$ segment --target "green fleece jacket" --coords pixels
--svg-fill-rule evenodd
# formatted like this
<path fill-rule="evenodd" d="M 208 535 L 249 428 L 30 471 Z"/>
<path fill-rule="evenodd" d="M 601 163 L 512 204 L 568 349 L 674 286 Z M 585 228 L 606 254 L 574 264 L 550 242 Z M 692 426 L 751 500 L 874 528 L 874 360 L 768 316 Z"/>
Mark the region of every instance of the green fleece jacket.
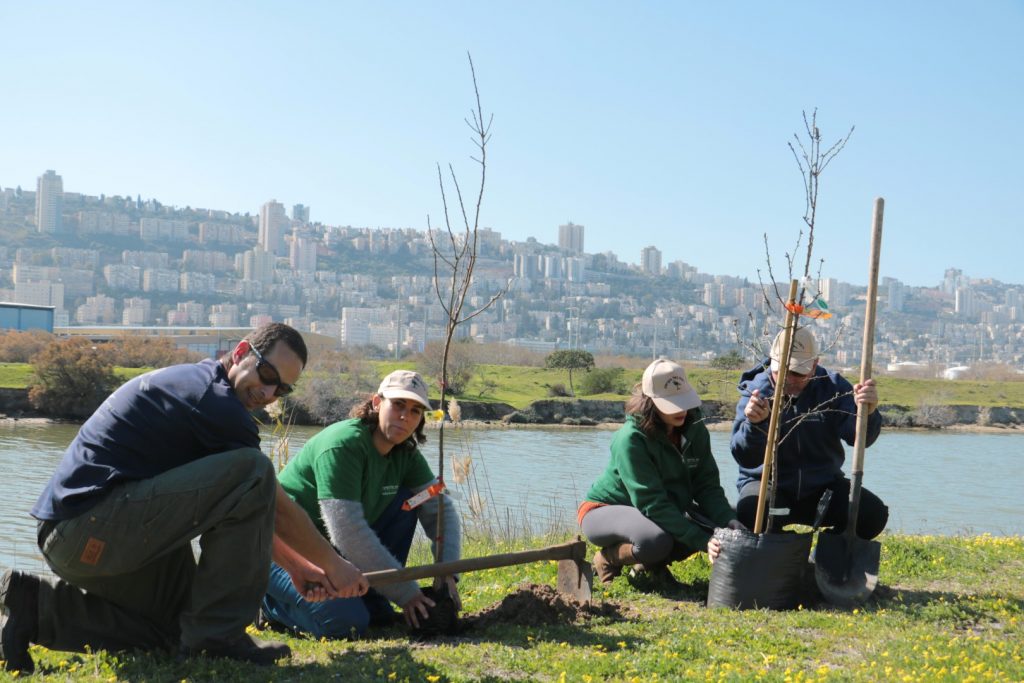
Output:
<path fill-rule="evenodd" d="M 686 511 L 695 502 L 700 511 L 720 526 L 724 526 L 736 516 L 725 496 L 719 480 L 719 472 L 711 452 L 709 434 L 699 410 L 691 410 L 683 427 L 683 441 L 681 449 L 677 449 L 664 434 L 649 437 L 640 430 L 635 417 L 630 417 L 616 433 L 611 444 L 611 459 L 605 471 L 589 489 L 585 500 L 606 504 L 633 506 L 681 543 L 695 550 L 704 550 L 711 535 L 684 516 Z"/>

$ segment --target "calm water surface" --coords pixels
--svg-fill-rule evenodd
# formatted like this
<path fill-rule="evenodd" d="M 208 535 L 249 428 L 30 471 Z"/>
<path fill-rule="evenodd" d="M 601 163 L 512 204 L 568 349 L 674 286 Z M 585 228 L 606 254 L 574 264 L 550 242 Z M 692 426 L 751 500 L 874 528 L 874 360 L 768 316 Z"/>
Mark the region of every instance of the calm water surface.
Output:
<path fill-rule="evenodd" d="M 1024 434 L 992 434 L 888 432 L 866 452 L 865 485 L 883 498 L 890 508 L 889 530 L 910 533 L 1024 535 L 1024 509 L 1018 487 L 1024 476 Z M 549 429 L 460 429 L 446 428 L 446 479 L 459 497 L 460 508 L 467 509 L 475 492 L 484 502 L 478 518 L 500 528 L 546 530 L 552 526 L 575 525 L 575 508 L 592 481 L 604 470 L 613 431 Z M 34 542 L 35 523 L 28 513 L 79 426 L 7 421 L 0 428 L 0 567 L 44 568 Z M 728 451 L 728 432 L 712 432 L 712 444 L 727 496 L 734 503 L 736 467 Z M 295 428 L 287 446 L 294 455 L 317 428 Z M 460 483 L 451 468 L 451 459 L 469 459 L 471 463 L 469 479 Z M 424 453 L 436 470 L 437 432 L 429 432 Z M 275 440 L 267 435 L 264 441 L 265 451 L 275 447 Z"/>

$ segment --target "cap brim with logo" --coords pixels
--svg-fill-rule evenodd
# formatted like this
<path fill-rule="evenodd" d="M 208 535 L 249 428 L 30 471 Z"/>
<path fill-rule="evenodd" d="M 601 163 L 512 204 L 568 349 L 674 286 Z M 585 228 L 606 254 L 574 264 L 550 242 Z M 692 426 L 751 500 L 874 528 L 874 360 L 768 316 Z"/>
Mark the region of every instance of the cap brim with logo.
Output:
<path fill-rule="evenodd" d="M 701 399 L 688 381 L 685 369 L 681 366 L 664 358 L 660 358 L 652 363 L 645 371 L 642 379 L 641 388 L 644 395 L 651 398 L 656 408 L 664 414 L 673 414 L 701 407 Z"/>

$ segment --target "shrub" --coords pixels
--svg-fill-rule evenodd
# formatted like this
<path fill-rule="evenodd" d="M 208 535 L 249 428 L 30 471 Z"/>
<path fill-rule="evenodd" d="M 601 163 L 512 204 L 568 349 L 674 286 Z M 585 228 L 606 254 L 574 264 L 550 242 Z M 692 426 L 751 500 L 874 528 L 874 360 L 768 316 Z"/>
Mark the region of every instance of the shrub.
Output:
<path fill-rule="evenodd" d="M 476 367 L 473 358 L 473 343 L 455 342 L 450 345 L 447 366 L 447 375 L 448 379 L 447 392 L 456 395 L 461 395 L 474 375 Z M 442 366 L 444 346 L 444 341 L 435 341 L 427 344 L 423 353 L 418 356 L 416 362 L 420 372 L 429 382 L 433 382 L 439 385 L 442 377 Z"/>
<path fill-rule="evenodd" d="M 327 425 L 347 417 L 350 409 L 355 405 L 362 402 L 377 389 L 379 382 L 373 369 L 364 359 L 343 351 L 328 350 L 312 356 L 297 385 L 294 393 L 282 400 L 286 414 L 291 414 L 294 410 L 302 423 Z"/>
<path fill-rule="evenodd" d="M 715 357 L 710 363 L 710 367 L 717 369 L 742 369 L 746 363 L 744 359 L 737 350 L 733 349 L 729 353 Z"/>
<path fill-rule="evenodd" d="M 626 393 L 625 383 L 623 377 L 624 369 L 620 367 L 596 368 L 585 374 L 580 380 L 580 393 L 584 395 L 611 393 L 621 394 Z"/>
<path fill-rule="evenodd" d="M 29 400 L 36 409 L 52 415 L 68 417 L 88 417 L 120 383 L 113 371 L 114 363 L 109 349 L 83 338 L 72 338 L 51 344 L 30 359 L 34 367 L 34 384 L 30 385 Z"/>
<path fill-rule="evenodd" d="M 166 337 L 153 337 L 137 336 L 114 339 L 106 344 L 109 349 L 116 364 L 123 367 L 138 368 L 160 368 L 178 364 L 195 362 L 203 358 L 203 354 L 177 347 L 172 340 Z"/>
<path fill-rule="evenodd" d="M 42 330 L 19 331 L 13 330 L 0 334 L 0 362 L 19 363 L 27 363 L 34 356 L 56 340 L 55 336 Z"/>
<path fill-rule="evenodd" d="M 364 398 L 350 379 L 322 374 L 303 378 L 297 386 L 295 392 L 287 397 L 285 410 L 289 410 L 292 406 L 297 406 L 305 415 L 307 421 L 314 424 L 327 425 L 346 418 L 353 405 L 363 402 Z"/>
<path fill-rule="evenodd" d="M 567 397 L 570 395 L 566 388 L 564 384 L 560 383 L 556 383 L 548 386 L 548 397 Z"/>
<path fill-rule="evenodd" d="M 936 429 L 950 426 L 956 423 L 956 413 L 950 406 L 931 404 L 923 401 L 913 415 L 913 422 L 917 426 Z"/>

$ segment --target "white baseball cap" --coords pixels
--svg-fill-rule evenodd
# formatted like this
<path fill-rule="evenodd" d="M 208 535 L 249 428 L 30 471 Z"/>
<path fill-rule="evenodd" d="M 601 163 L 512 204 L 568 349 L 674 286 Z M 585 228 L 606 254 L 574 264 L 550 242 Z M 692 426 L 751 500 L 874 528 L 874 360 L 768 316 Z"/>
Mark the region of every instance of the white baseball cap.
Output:
<path fill-rule="evenodd" d="M 395 370 L 383 379 L 377 391 L 378 395 L 389 399 L 402 398 L 416 401 L 429 410 L 431 406 L 428 399 L 428 388 L 421 375 L 413 371 L 405 370 Z"/>
<path fill-rule="evenodd" d="M 805 375 L 811 373 L 814 368 L 814 362 L 818 357 L 817 345 L 814 336 L 808 327 L 799 327 L 793 333 L 788 367 L 789 371 Z M 778 334 L 773 342 L 770 354 L 772 371 L 776 373 L 780 369 L 785 329 Z"/>
<path fill-rule="evenodd" d="M 678 364 L 664 358 L 659 358 L 649 365 L 644 371 L 641 386 L 642 393 L 651 398 L 658 410 L 666 414 L 673 414 L 686 410 L 694 409 L 701 406 L 701 401 L 698 395 L 688 381 L 685 369 Z"/>

